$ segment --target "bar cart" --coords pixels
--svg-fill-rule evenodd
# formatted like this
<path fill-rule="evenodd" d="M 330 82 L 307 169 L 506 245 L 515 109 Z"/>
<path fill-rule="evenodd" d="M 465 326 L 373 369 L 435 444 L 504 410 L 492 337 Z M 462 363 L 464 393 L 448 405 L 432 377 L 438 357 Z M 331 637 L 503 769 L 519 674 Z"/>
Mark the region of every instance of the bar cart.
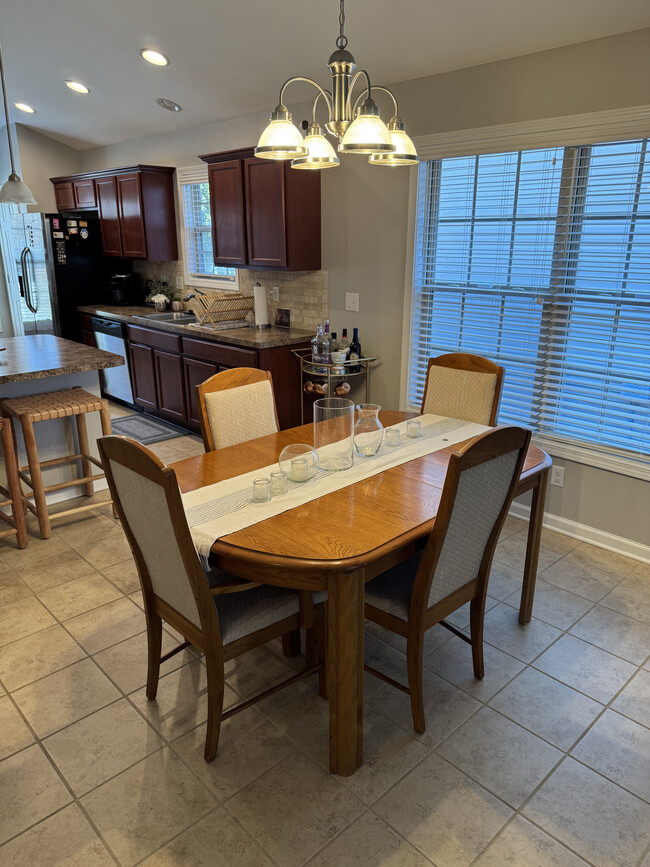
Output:
<path fill-rule="evenodd" d="M 305 404 L 307 398 L 307 406 L 311 417 L 311 403 L 320 397 L 335 396 L 347 397 L 351 390 L 350 380 L 354 381 L 360 377 L 364 377 L 365 383 L 365 397 L 364 402 L 369 403 L 370 367 L 373 362 L 379 361 L 379 357 L 366 357 L 345 361 L 338 364 L 328 364 L 312 361 L 311 348 L 291 350 L 299 361 L 301 374 L 300 378 L 301 396 L 301 425 L 312 420 L 309 418 L 305 419 Z"/>

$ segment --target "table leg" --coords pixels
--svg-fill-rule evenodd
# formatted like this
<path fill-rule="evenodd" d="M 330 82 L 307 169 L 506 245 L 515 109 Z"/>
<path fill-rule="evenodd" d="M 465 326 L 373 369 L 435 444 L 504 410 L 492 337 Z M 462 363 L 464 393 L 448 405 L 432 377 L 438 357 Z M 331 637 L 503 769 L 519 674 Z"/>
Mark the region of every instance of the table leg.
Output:
<path fill-rule="evenodd" d="M 519 617 L 519 624 L 528 623 L 531 619 L 542 530 L 546 492 L 550 467 L 539 474 L 537 484 L 532 490 L 532 499 L 522 589 Z"/>
<path fill-rule="evenodd" d="M 328 668 L 327 672 L 330 728 L 330 771 L 342 775 L 351 775 L 362 764 L 363 746 L 363 692 L 364 580 L 363 570 L 349 573 L 330 573 L 328 583 Z"/>

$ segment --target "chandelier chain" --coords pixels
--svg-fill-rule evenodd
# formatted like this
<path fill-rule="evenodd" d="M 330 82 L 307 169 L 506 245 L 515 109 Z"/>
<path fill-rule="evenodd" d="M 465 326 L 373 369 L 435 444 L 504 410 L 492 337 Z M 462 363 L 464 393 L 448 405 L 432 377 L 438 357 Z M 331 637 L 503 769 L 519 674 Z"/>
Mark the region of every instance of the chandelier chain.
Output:
<path fill-rule="evenodd" d="M 340 0 L 340 11 L 339 18 L 340 30 L 340 34 L 336 41 L 337 48 L 341 49 L 345 49 L 348 43 L 348 40 L 344 33 L 345 19 L 344 0 Z"/>

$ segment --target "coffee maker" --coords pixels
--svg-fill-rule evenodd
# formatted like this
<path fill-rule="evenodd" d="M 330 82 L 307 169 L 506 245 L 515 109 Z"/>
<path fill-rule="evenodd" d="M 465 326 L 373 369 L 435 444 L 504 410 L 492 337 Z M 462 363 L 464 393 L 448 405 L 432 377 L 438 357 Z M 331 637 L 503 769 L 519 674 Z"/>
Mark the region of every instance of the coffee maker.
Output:
<path fill-rule="evenodd" d="M 131 273 L 115 274 L 110 277 L 108 287 L 108 303 L 121 306 L 133 306 L 143 303 L 143 298 L 140 287 L 140 274 L 136 272 Z"/>

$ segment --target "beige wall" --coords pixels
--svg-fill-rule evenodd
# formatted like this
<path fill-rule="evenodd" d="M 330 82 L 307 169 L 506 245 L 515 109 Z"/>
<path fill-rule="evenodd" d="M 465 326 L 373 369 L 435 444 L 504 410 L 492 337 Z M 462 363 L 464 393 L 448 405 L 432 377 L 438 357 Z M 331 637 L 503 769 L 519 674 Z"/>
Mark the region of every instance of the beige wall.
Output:
<path fill-rule="evenodd" d="M 28 211 L 46 213 L 57 211 L 54 189 L 48 178 L 69 174 L 81 171 L 81 152 L 53 140 L 25 126 L 16 124 L 22 172 L 22 178 L 32 191 L 38 205 L 28 207 Z"/>

